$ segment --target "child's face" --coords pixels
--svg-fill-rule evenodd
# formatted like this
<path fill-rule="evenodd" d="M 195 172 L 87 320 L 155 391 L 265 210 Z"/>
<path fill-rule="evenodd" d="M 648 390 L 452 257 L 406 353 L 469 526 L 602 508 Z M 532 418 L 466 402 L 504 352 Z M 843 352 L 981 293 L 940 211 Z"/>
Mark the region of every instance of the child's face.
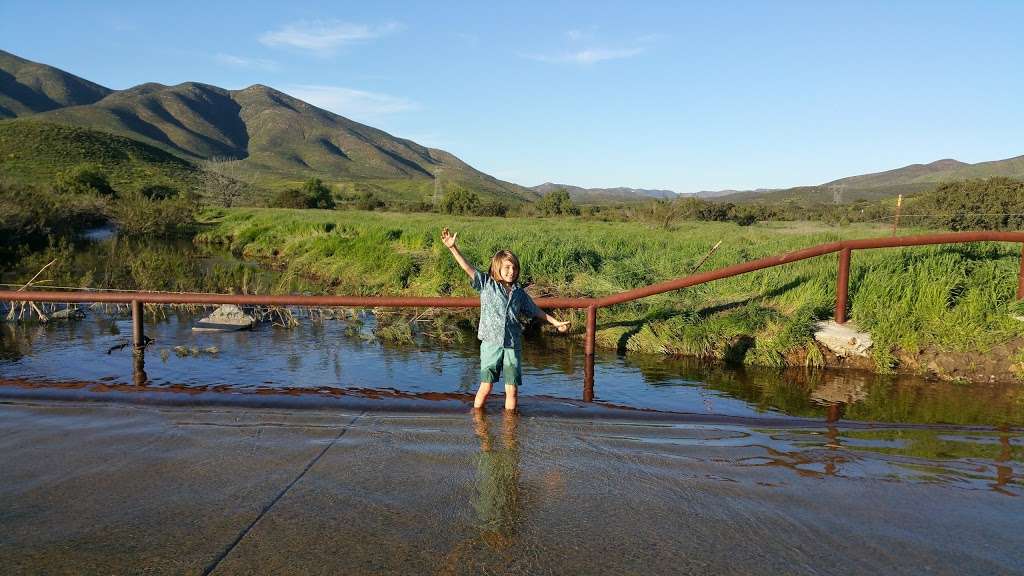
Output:
<path fill-rule="evenodd" d="M 499 276 L 503 282 L 511 283 L 515 275 L 516 269 L 512 261 L 507 259 L 501 262 L 498 270 Z"/>

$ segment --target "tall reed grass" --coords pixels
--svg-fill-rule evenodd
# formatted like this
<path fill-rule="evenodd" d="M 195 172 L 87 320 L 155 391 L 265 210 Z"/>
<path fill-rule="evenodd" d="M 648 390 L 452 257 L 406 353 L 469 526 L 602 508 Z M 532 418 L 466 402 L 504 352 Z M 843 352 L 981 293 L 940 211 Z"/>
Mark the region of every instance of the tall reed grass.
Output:
<path fill-rule="evenodd" d="M 813 223 L 767 223 L 741 227 L 732 223 L 687 222 L 672 230 L 652 229 L 639 224 L 594 222 L 575 219 L 512 219 L 346 211 L 342 212 L 275 209 L 230 209 L 205 214 L 209 227 L 195 240 L 225 245 L 240 256 L 274 262 L 288 272 L 328 282 L 338 294 L 379 295 L 473 295 L 467 280 L 438 238 L 443 225 L 458 232 L 459 246 L 470 261 L 483 268 L 498 249 L 511 249 L 522 261 L 521 282 L 530 283 L 535 295 L 602 296 L 689 274 L 717 241 L 724 242 L 701 268 L 708 270 L 835 240 L 886 235 L 888 228 L 868 225 L 836 227 Z M 829 255 L 730 278 L 602 310 L 599 316 L 597 345 L 625 350 L 692 355 L 772 366 L 783 366 L 794 351 L 807 350 L 803 361 L 815 365 L 824 360 L 811 344 L 814 322 L 832 316 L 838 257 Z M 850 319 L 873 334 L 875 360 L 883 371 L 894 365 L 896 349 L 911 352 L 927 347 L 960 351 L 985 348 L 1021 335 L 1022 325 L 1011 317 L 1019 264 L 1019 246 L 984 242 L 979 244 L 854 251 L 850 279 Z M 577 312 L 558 312 L 575 318 L 577 331 L 582 331 L 582 315 Z"/>

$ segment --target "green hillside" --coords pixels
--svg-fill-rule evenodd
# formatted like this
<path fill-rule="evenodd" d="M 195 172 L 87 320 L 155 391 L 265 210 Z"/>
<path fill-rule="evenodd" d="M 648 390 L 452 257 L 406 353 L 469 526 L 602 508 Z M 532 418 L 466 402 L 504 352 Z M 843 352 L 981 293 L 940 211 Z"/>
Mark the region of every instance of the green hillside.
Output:
<path fill-rule="evenodd" d="M 0 49 L 0 119 L 23 116 L 64 107 L 95 103 L 108 95 L 111 90 L 53 67 L 23 59 Z"/>
<path fill-rule="evenodd" d="M 371 184 L 380 196 L 415 201 L 429 200 L 436 187 L 442 191 L 456 184 L 474 191 L 484 198 L 517 204 L 538 198 L 534 191 L 484 175 L 447 152 L 416 144 L 316 107 L 261 84 L 237 91 L 192 82 L 171 86 L 150 83 L 114 93 L 94 105 L 65 108 L 38 115 L 47 121 L 106 131 L 144 142 L 191 161 L 214 159 L 238 160 L 236 167 L 247 179 L 271 188 L 289 187 L 314 175 L 342 190 L 350 183 Z"/>
<path fill-rule="evenodd" d="M 90 163 L 101 167 L 116 190 L 134 190 L 153 183 L 169 183 L 181 189 L 194 189 L 197 185 L 197 170 L 192 164 L 165 151 L 134 140 L 100 131 L 42 122 L 32 119 L 0 120 L 0 178 L 11 183 L 40 184 L 45 185 L 53 182 L 59 173 L 79 164 Z"/>

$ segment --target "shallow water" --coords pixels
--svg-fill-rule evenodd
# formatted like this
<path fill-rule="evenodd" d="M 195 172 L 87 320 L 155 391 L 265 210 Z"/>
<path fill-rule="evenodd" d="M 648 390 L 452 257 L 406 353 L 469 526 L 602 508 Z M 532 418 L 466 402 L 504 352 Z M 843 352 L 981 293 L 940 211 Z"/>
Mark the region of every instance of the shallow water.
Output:
<path fill-rule="evenodd" d="M 129 347 L 108 351 L 129 341 L 131 326 L 127 316 L 94 311 L 86 320 L 38 325 L 0 325 L 0 378 L 45 382 L 94 382 L 108 384 L 143 384 L 150 389 L 228 389 L 234 392 L 298 391 L 325 392 L 391 391 L 414 395 L 464 395 L 474 392 L 479 381 L 479 357 L 476 343 L 470 334 L 462 344 L 445 345 L 427 340 L 418 345 L 398 345 L 382 342 L 373 337 L 374 317 L 365 313 L 357 320 L 316 320 L 301 317 L 299 326 L 288 329 L 264 323 L 252 330 L 226 333 L 194 333 L 191 328 L 201 314 L 166 312 L 160 320 L 148 315 L 144 332 L 156 341 L 147 348 L 142 372 L 138 371 Z M 680 413 L 746 417 L 777 415 L 879 422 L 997 426 L 1024 425 L 1024 387 L 1012 383 L 960 385 L 850 371 L 764 370 L 713 365 L 692 360 L 598 352 L 595 361 L 595 383 L 592 391 L 584 388 L 584 357 L 579 344 L 567 338 L 537 338 L 525 342 L 522 396 L 592 401 L 605 405 Z"/>
<path fill-rule="evenodd" d="M 987 470 L 991 455 L 922 457 L 890 452 L 901 442 L 960 442 L 1020 453 L 1020 435 L 1007 433 L 871 430 L 872 436 L 831 428 L 809 429 L 706 423 L 655 423 L 596 418 L 418 413 L 162 407 L 100 403 L 6 401 L 0 404 L 0 527 L 0 547 L 5 573 L 436 574 L 1010 574 L 1022 572 L 1020 519 L 1024 508 L 1020 482 Z"/>
<path fill-rule="evenodd" d="M 389 344 L 374 338 L 371 314 L 331 321 L 302 317 L 295 329 L 262 324 L 250 331 L 210 334 L 190 330 L 201 314 L 162 309 L 159 317 L 147 314 L 145 332 L 154 340 L 140 362 L 131 354 L 129 317 L 97 309 L 84 320 L 36 325 L 0 324 L 0 546 L 6 573 L 521 573 L 960 574 L 1024 573 L 1019 550 L 1024 549 L 1024 386 L 1010 383 L 964 385 L 849 371 L 766 370 L 707 364 L 699 361 L 597 351 L 593 387 L 585 386 L 583 347 L 567 337 L 529 337 L 524 346 L 521 416 L 501 415 L 501 396 L 492 398 L 491 414 L 474 418 L 467 409 L 478 382 L 478 351 L 472 333 L 461 343 Z"/>

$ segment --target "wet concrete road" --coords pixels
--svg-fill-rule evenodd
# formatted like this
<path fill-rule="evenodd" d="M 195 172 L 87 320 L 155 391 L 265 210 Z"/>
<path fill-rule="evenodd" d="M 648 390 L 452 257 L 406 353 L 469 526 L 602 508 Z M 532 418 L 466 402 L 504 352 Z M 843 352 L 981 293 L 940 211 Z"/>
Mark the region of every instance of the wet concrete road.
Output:
<path fill-rule="evenodd" d="M 767 429 L 735 423 L 659 423 L 525 415 L 516 417 L 421 412 L 283 410 L 7 400 L 0 405 L 0 555 L 4 574 L 411 574 L 637 574 L 1024 574 L 1024 508 L 1016 456 L 993 476 L 966 457 L 944 461 L 874 450 L 885 442 L 823 429 Z M 1005 444 L 1019 451 L 1021 436 L 1013 435 Z"/>

